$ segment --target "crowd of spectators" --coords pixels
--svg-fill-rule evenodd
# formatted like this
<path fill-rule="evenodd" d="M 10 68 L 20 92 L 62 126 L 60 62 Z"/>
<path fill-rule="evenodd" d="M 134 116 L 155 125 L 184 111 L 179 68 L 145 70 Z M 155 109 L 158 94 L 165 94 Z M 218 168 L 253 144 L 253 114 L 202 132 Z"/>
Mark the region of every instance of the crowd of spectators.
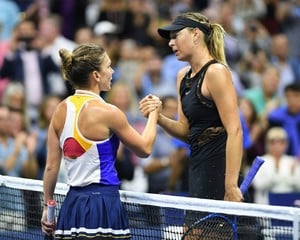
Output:
<path fill-rule="evenodd" d="M 299 162 L 300 158 L 300 49 L 298 41 L 300 34 L 300 0 L 213 0 L 207 1 L 177 0 L 58 0 L 0 0 L 0 95 L 1 105 L 0 168 L 2 174 L 41 179 L 46 159 L 46 145 L 47 127 L 55 106 L 59 101 L 74 91 L 61 77 L 58 50 L 64 48 L 71 50 L 78 44 L 92 42 L 103 45 L 112 60 L 112 65 L 115 71 L 113 78 L 113 90 L 103 95 L 106 100 L 116 105 L 127 114 L 129 120 L 138 130 L 142 128 L 145 121 L 139 113 L 138 103 L 141 98 L 150 93 L 163 97 L 176 97 L 176 72 L 187 63 L 177 60 L 165 40 L 158 36 L 157 28 L 171 21 L 177 14 L 187 11 L 200 11 L 212 21 L 220 23 L 226 31 L 225 46 L 226 58 L 232 73 L 233 82 L 239 97 L 240 109 L 250 140 L 244 150 L 243 169 L 245 172 L 256 156 L 267 155 L 271 144 L 284 142 L 275 140 L 271 143 L 266 137 L 270 127 L 280 127 L 286 134 L 284 153 L 296 161 L 293 169 L 296 179 L 300 180 Z M 170 139 L 166 145 L 166 134 L 161 132 L 163 138 L 157 137 L 157 145 L 161 152 L 151 158 L 146 164 L 120 145 L 117 167 L 119 171 L 123 189 L 150 192 L 185 191 L 186 173 L 185 168 L 188 156 L 188 146 Z M 163 189 L 155 190 L 148 188 L 154 186 L 148 177 L 154 173 L 158 176 L 169 176 Z M 279 189 L 284 192 L 300 191 L 296 186 L 278 188 L 274 187 L 266 190 Z M 282 175 L 272 173 L 278 183 Z M 61 181 L 66 181 L 62 166 Z M 157 160 L 157 165 L 150 162 Z M 156 167 L 149 168 L 149 163 Z"/>

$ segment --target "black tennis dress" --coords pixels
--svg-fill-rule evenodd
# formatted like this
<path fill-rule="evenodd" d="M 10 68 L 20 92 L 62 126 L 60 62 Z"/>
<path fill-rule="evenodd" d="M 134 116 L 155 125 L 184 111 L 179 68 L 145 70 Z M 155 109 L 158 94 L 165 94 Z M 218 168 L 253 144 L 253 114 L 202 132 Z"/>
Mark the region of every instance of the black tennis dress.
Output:
<path fill-rule="evenodd" d="M 183 112 L 187 118 L 189 123 L 189 140 L 191 152 L 190 157 L 189 172 L 189 192 L 192 197 L 220 200 L 224 200 L 225 186 L 225 171 L 226 163 L 225 152 L 227 135 L 214 102 L 201 94 L 201 88 L 206 71 L 211 64 L 217 63 L 217 60 L 211 60 L 203 66 L 200 70 L 194 77 L 190 77 L 191 69 L 187 72 L 182 81 L 180 87 L 180 93 Z"/>

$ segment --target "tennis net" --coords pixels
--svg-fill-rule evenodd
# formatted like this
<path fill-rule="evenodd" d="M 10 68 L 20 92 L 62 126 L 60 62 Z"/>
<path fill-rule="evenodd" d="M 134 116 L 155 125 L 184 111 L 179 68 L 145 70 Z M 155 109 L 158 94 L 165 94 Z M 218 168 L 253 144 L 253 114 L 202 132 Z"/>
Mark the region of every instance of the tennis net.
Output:
<path fill-rule="evenodd" d="M 294 207 L 272 206 L 201 199 L 190 198 L 186 197 L 125 191 L 120 190 L 121 198 L 128 213 L 132 239 L 153 240 L 159 239 L 168 240 L 193 239 L 244 239 L 248 240 L 255 239 L 263 239 L 272 240 L 283 239 L 299 240 L 300 234 L 300 209 Z M 42 181 L 36 180 L 4 176 L 0 175 L 0 240 L 22 239 L 27 240 L 43 239 L 43 234 L 40 227 L 41 212 L 43 200 L 42 187 Z M 201 231 L 200 224 L 190 232 L 196 236 L 183 237 L 184 234 L 195 222 L 212 213 L 225 217 L 230 220 L 233 233 L 228 237 L 221 231 L 217 234 L 219 228 L 224 226 L 223 222 L 218 221 L 218 224 L 210 228 L 214 233 L 214 237 L 206 238 L 202 238 L 198 236 Z M 63 200 L 68 189 L 68 185 L 61 183 L 57 183 L 55 193 L 55 199 L 57 202 L 56 217 Z"/>

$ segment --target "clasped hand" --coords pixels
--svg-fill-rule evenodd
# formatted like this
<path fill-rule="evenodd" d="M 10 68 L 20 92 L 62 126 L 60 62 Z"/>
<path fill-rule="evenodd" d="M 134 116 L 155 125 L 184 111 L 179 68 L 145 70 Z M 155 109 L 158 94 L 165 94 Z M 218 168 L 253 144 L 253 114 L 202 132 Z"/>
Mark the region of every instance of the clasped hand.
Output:
<path fill-rule="evenodd" d="M 162 104 L 161 100 L 158 97 L 151 94 L 150 94 L 146 96 L 139 102 L 139 108 L 144 117 L 148 117 L 150 112 L 155 111 L 153 110 L 158 110 L 158 112 L 161 112 Z"/>

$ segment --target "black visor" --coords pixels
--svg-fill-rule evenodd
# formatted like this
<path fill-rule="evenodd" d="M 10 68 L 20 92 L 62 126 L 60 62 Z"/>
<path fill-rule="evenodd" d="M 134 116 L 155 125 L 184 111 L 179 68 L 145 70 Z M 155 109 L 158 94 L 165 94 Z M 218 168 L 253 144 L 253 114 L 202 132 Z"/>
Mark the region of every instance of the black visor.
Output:
<path fill-rule="evenodd" d="M 187 18 L 180 16 L 179 16 L 175 18 L 175 19 L 171 24 L 160 28 L 158 28 L 158 32 L 161 37 L 168 39 L 170 39 L 170 32 L 183 30 L 181 29 L 188 27 L 195 28 L 199 28 L 204 34 L 209 35 L 211 31 L 211 29 L 206 25 L 200 22 Z"/>

